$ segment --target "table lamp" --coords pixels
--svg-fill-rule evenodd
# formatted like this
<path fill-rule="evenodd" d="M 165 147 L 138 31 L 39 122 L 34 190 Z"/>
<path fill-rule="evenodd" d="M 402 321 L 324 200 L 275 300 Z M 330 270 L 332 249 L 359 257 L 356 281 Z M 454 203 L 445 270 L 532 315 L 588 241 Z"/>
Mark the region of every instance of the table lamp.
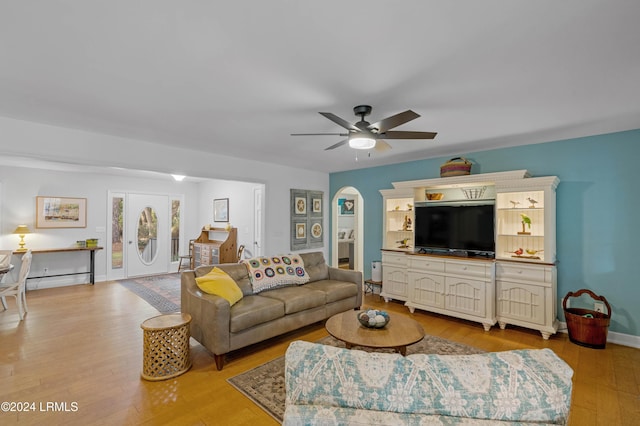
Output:
<path fill-rule="evenodd" d="M 28 250 L 25 248 L 25 243 L 24 239 L 25 235 L 31 233 L 29 229 L 26 225 L 19 225 L 15 230 L 13 233 L 19 235 L 20 239 L 19 247 L 16 251 L 21 252 Z"/>

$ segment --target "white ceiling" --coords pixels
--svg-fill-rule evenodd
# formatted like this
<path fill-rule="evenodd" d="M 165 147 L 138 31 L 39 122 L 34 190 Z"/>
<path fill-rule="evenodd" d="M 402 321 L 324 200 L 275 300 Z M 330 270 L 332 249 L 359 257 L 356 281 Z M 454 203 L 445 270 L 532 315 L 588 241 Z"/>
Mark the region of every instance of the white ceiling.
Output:
<path fill-rule="evenodd" d="M 325 0 L 313 2 L 294 0 L 244 1 L 164 0 L 56 1 L 0 0 L 0 115 L 15 118 L 322 171 L 330 172 L 493 148 L 534 143 L 640 128 L 640 0 L 600 0 L 403 0 Z M 422 116 L 394 130 L 438 131 L 433 141 L 390 141 L 393 150 L 368 156 L 346 147 L 327 152 L 323 149 L 341 140 L 339 136 L 293 137 L 289 133 L 341 132 L 341 128 L 317 113 L 326 110 L 354 123 L 353 106 L 361 104 L 373 105 L 370 123 L 410 108 Z"/>

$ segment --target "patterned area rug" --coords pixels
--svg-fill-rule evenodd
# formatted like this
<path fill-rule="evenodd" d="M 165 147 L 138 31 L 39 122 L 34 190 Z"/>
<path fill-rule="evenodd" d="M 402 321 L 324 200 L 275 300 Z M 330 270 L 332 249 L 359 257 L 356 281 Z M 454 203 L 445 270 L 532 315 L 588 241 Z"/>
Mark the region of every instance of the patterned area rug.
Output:
<path fill-rule="evenodd" d="M 229 383 L 278 421 L 282 423 L 285 405 L 284 356 L 278 358 L 239 375 L 226 379 Z M 419 353 L 428 354 L 455 354 L 459 355 L 468 354 L 483 353 L 484 351 L 462 344 L 449 341 L 438 337 L 426 335 L 424 339 L 417 343 L 407 347 L 407 355 Z M 328 335 L 317 343 L 340 347 L 345 347 L 344 343 Z M 355 349 L 371 351 L 371 349 L 356 346 Z M 383 352 L 393 352 L 390 350 L 379 350 Z"/>
<path fill-rule="evenodd" d="M 162 314 L 180 311 L 180 273 L 167 274 L 135 278 L 117 281 L 118 283 L 133 292 L 155 308 Z"/>

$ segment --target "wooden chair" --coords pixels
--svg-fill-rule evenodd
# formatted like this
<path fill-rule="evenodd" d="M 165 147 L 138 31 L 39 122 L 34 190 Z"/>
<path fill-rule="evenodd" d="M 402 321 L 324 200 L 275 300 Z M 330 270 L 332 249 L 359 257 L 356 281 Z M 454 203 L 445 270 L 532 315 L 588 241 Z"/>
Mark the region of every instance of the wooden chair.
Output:
<path fill-rule="evenodd" d="M 195 240 L 191 239 L 190 241 L 189 239 L 188 255 L 183 255 L 179 256 L 179 263 L 178 272 L 179 272 L 184 269 L 192 269 L 193 263 L 193 249 Z"/>
<path fill-rule="evenodd" d="M 26 280 L 30 270 L 32 255 L 31 250 L 27 250 L 22 257 L 22 262 L 18 280 L 16 282 L 0 284 L 0 297 L 4 310 L 7 310 L 7 306 L 5 296 L 12 296 L 16 298 L 16 302 L 21 322 L 24 318 L 24 316 L 28 311 L 26 300 Z"/>

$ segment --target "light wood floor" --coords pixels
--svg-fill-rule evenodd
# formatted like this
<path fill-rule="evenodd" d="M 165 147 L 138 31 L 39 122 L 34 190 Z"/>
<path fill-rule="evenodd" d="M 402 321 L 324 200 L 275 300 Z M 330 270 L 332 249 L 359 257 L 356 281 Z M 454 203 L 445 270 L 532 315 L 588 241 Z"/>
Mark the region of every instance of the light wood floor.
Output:
<path fill-rule="evenodd" d="M 277 423 L 227 383 L 226 379 L 284 354 L 288 343 L 295 339 L 315 341 L 327 335 L 321 323 L 233 354 L 222 371 L 215 370 L 213 359 L 199 344 L 192 340 L 193 369 L 178 378 L 160 382 L 148 382 L 140 379 L 142 360 L 142 321 L 159 313 L 118 283 L 99 283 L 94 286 L 86 285 L 32 291 L 28 293 L 29 312 L 24 322 L 19 322 L 13 298 L 8 300 L 10 310 L 0 313 L 0 401 L 35 404 L 36 412 L 0 412 L 0 424 L 131 425 L 173 424 L 178 425 L 260 425 Z M 612 344 L 604 350 L 589 349 L 570 343 L 566 334 L 559 334 L 544 342 L 537 332 L 511 328 L 503 331 L 496 327 L 485 333 L 481 325 L 417 311 L 413 317 L 421 322 L 427 333 L 470 345 L 489 351 L 550 347 L 575 369 L 571 425 L 640 425 L 640 350 Z M 366 295 L 366 305 L 409 314 L 400 303 L 383 303 L 378 296 Z M 67 403 L 68 412 L 46 411 L 47 403 Z"/>

